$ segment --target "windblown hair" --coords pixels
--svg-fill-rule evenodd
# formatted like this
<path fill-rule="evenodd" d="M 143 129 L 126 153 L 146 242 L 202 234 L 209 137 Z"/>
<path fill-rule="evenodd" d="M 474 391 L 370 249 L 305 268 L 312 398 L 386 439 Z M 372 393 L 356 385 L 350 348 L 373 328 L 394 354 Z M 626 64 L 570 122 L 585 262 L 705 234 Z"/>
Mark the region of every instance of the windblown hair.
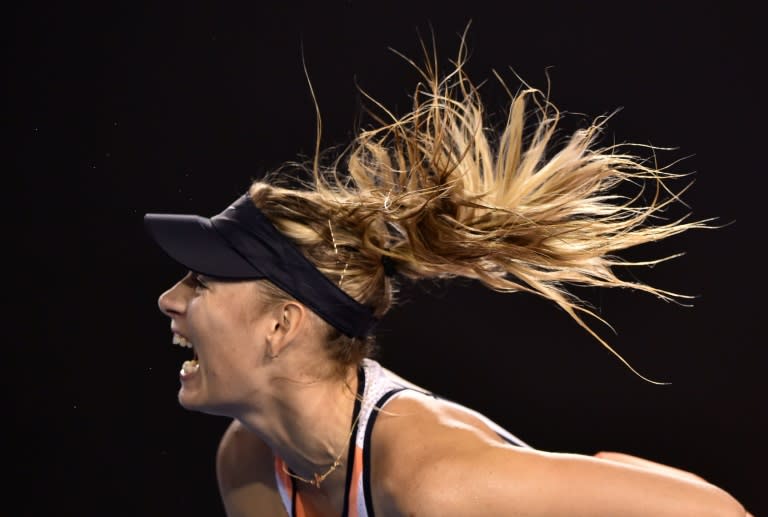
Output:
<path fill-rule="evenodd" d="M 666 222 L 662 211 L 681 200 L 667 183 L 682 176 L 663 170 L 624 150 L 631 148 L 650 149 L 646 146 L 597 147 L 596 142 L 607 119 L 601 117 L 555 146 L 560 113 L 542 92 L 527 86 L 511 97 L 505 125 L 498 131 L 490 130 L 479 90 L 465 73 L 466 51 L 463 38 L 459 55 L 447 76 L 439 77 L 436 58 L 420 68 L 412 62 L 423 78 L 414 91 L 412 110 L 399 118 L 379 105 L 385 115 L 376 118 L 377 127 L 359 131 L 351 146 L 328 167 L 320 167 L 319 142 L 314 162 L 304 168 L 312 177 L 300 189 L 280 186 L 280 181 L 255 181 L 250 189 L 253 200 L 284 234 L 296 242 L 310 260 L 351 296 L 383 316 L 394 302 L 395 284 L 385 273 L 382 257 L 388 257 L 396 265 L 398 278 L 413 280 L 462 277 L 477 280 L 492 290 L 504 292 L 525 291 L 551 300 L 631 368 L 582 318 L 586 314 L 602 321 L 587 305 L 566 289 L 567 285 L 632 288 L 669 300 L 681 295 L 617 277 L 613 267 L 650 265 L 671 257 L 641 262 L 624 261 L 613 253 L 693 229 L 708 227 L 708 221 L 690 221 L 685 217 Z M 329 328 L 330 349 L 341 364 L 353 364 L 369 353 L 370 342 L 348 338 Z"/>

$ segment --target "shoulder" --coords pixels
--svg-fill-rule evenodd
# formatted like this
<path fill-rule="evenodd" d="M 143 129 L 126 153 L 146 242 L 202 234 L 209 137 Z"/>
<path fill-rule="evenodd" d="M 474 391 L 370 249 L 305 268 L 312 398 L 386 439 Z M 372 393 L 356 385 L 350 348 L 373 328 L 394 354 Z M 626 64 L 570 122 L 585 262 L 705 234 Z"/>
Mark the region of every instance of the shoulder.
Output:
<path fill-rule="evenodd" d="M 501 515 L 553 516 L 560 515 L 681 517 L 689 515 L 730 517 L 745 514 L 738 504 L 727 494 L 714 486 L 583 455 L 552 453 L 510 446 L 497 439 L 494 433 L 453 406 L 424 397 L 403 394 L 385 407 L 378 416 L 371 446 L 371 474 L 374 505 L 380 515 L 460 516 Z"/>
<path fill-rule="evenodd" d="M 438 500 L 443 497 L 442 490 L 454 491 L 459 482 L 450 478 L 460 470 L 469 473 L 461 463 L 475 463 L 478 451 L 503 445 L 498 436 L 476 417 L 444 401 L 411 391 L 406 391 L 399 394 L 379 411 L 372 434 L 370 459 L 371 486 L 378 514 L 389 515 L 409 514 L 422 515 L 445 514 L 445 508 L 451 507 L 447 500 L 435 505 L 433 499 Z"/>
<path fill-rule="evenodd" d="M 219 489 L 228 516 L 246 517 L 253 515 L 262 515 L 266 507 L 271 511 L 270 515 L 286 515 L 277 490 L 274 471 L 274 457 L 269 447 L 260 439 L 240 424 L 237 420 L 233 420 L 224 433 L 218 446 L 216 458 L 216 471 Z"/>
<path fill-rule="evenodd" d="M 273 463 L 274 459 L 271 450 L 255 435 L 242 426 L 239 421 L 233 420 L 223 434 L 218 446 L 216 460 L 217 475 L 220 483 L 230 486 L 235 486 L 245 481 L 257 478 L 266 478 L 268 474 L 273 477 Z"/>

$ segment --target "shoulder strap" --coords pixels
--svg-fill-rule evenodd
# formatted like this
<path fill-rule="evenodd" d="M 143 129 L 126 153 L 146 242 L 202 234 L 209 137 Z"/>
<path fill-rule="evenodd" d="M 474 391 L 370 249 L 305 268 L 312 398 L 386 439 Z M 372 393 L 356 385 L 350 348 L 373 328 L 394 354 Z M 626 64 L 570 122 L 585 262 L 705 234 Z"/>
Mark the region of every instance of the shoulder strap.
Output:
<path fill-rule="evenodd" d="M 365 432 L 362 451 L 362 477 L 360 485 L 362 492 L 361 496 L 364 506 L 360 505 L 366 512 L 365 516 L 361 515 L 360 517 L 374 517 L 373 501 L 372 497 L 370 469 L 371 463 L 371 437 L 375 423 L 380 411 L 386 403 L 399 393 L 408 389 L 404 387 L 399 387 L 390 390 L 380 397 L 373 406 Z"/>

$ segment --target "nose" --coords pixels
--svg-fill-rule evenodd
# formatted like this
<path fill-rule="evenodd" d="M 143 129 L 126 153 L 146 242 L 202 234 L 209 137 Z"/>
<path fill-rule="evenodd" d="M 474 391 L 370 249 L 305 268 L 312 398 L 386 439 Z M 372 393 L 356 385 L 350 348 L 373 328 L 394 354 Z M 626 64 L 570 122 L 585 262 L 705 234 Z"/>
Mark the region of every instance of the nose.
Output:
<path fill-rule="evenodd" d="M 189 287 L 185 284 L 186 277 L 160 295 L 158 299 L 158 306 L 161 312 L 170 317 L 184 313 L 187 303 Z"/>

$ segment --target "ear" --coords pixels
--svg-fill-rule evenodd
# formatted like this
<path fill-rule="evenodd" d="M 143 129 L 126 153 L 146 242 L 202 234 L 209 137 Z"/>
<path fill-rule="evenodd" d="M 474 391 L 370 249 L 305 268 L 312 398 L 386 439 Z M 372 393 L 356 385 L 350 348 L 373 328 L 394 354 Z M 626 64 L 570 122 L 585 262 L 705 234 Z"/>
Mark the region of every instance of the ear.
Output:
<path fill-rule="evenodd" d="M 290 301 L 282 304 L 275 308 L 268 332 L 266 338 L 268 346 L 270 350 L 270 357 L 275 358 L 279 356 L 285 348 L 298 337 L 308 318 L 307 310 L 301 303 Z"/>

